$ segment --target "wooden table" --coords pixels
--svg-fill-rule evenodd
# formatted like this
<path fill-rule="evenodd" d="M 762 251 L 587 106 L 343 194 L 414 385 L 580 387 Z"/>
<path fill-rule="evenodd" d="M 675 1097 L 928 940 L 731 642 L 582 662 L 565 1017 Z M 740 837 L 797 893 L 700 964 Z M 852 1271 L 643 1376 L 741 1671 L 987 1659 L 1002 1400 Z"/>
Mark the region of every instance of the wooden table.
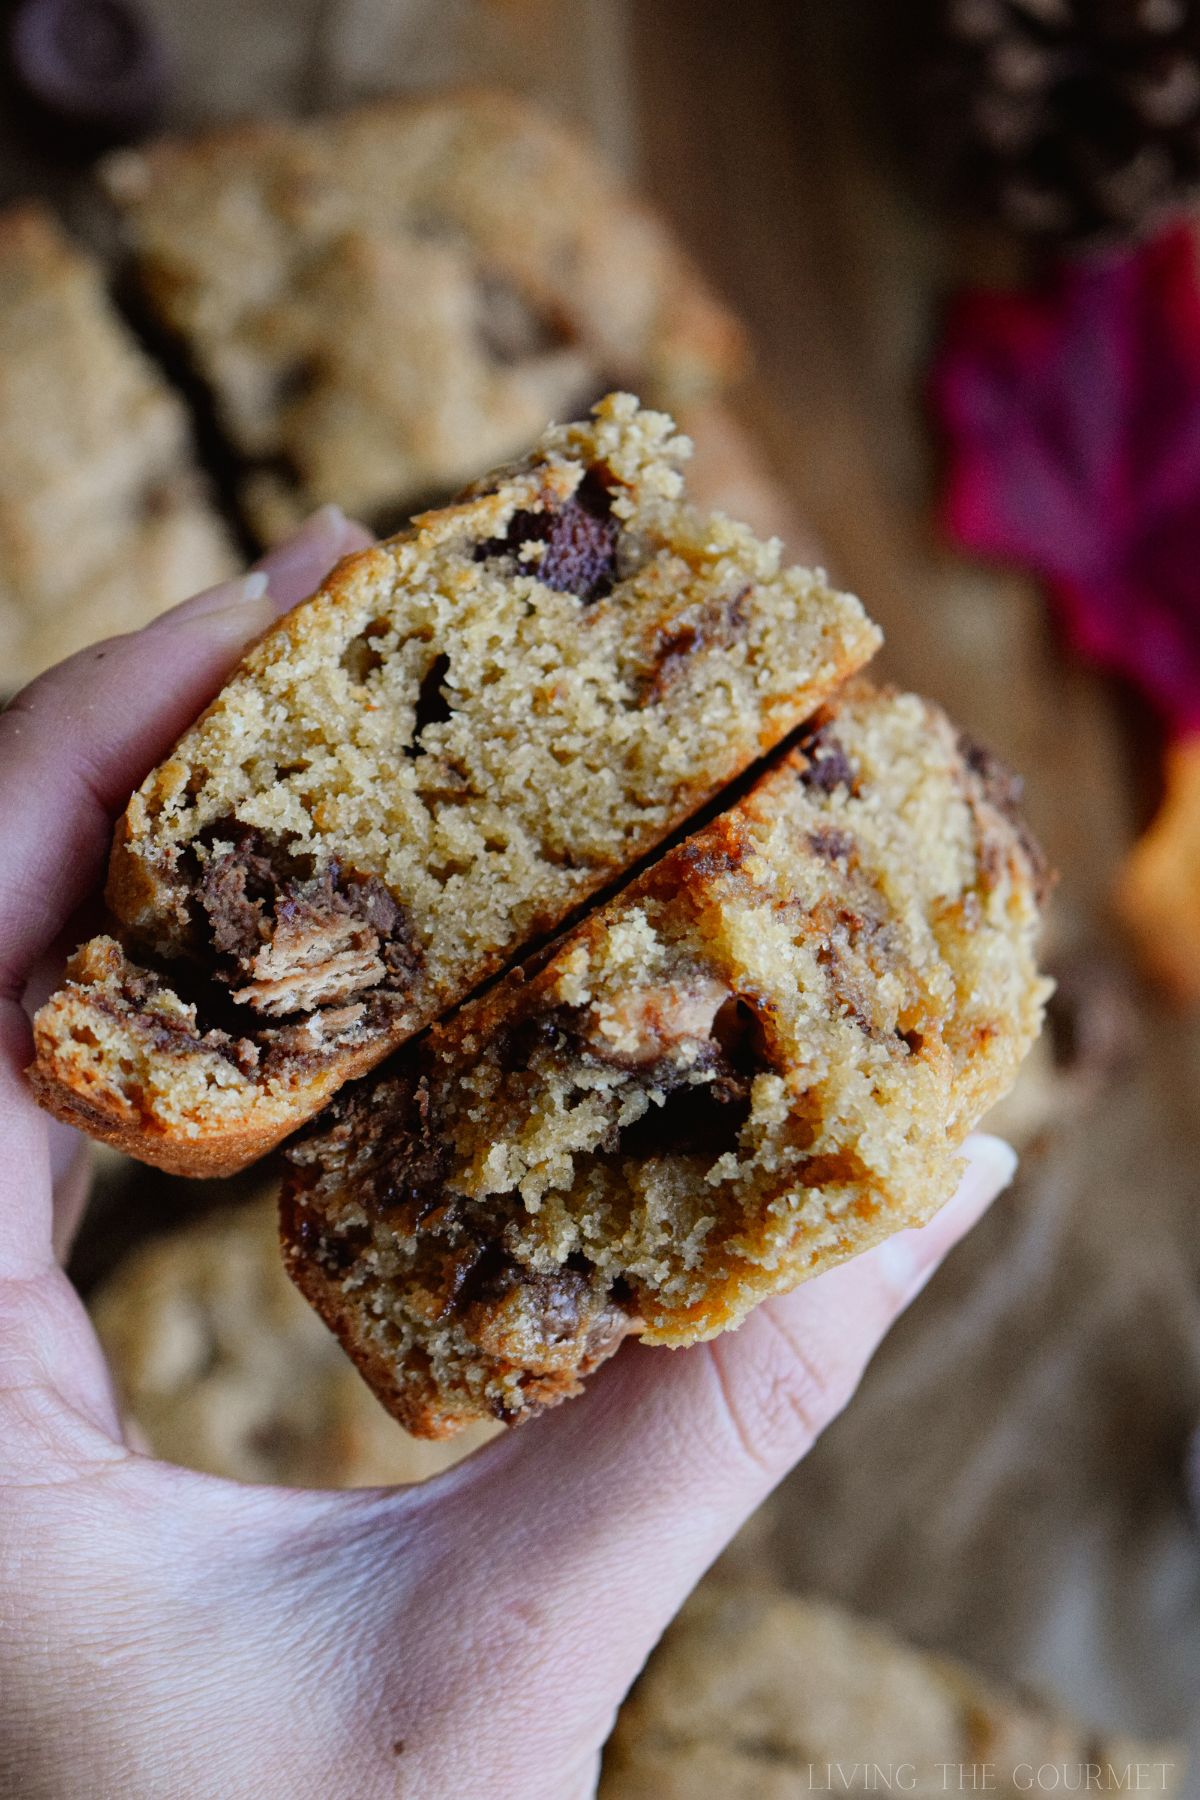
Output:
<path fill-rule="evenodd" d="M 887 632 L 887 673 L 931 693 L 1027 774 L 1032 817 L 1062 875 L 1053 928 L 1057 944 L 1124 957 L 1109 911 L 1113 870 L 1153 802 L 1156 747 L 1146 722 L 1115 689 L 1061 658 L 1039 597 L 1023 580 L 968 566 L 938 543 L 931 521 L 932 453 L 921 415 L 921 381 L 944 293 L 973 268 L 893 171 L 877 123 L 871 5 L 841 0 L 407 0 L 152 0 L 179 53 L 179 124 L 250 110 L 308 110 L 381 89 L 485 76 L 536 94 L 594 134 L 661 204 L 753 330 L 759 361 L 742 404 L 839 581 L 856 588 Z M 950 1263 L 884 1350 L 850 1412 L 787 1483 L 730 1557 L 741 1579 L 778 1578 L 833 1595 L 1000 1672 L 1038 1679 L 1105 1722 L 1148 1733 L 1196 1730 L 1200 1666 L 1200 1548 L 1181 1482 L 1186 1444 L 1200 1412 L 1200 1320 L 1195 1219 L 1200 1160 L 1200 1030 L 1138 991 L 1139 1055 L 1119 1085 L 1030 1156 L 1017 1188 Z M 47 167 L 13 139 L 0 171 L 0 192 L 38 186 L 53 193 L 80 229 L 102 241 L 104 223 L 85 180 Z"/>

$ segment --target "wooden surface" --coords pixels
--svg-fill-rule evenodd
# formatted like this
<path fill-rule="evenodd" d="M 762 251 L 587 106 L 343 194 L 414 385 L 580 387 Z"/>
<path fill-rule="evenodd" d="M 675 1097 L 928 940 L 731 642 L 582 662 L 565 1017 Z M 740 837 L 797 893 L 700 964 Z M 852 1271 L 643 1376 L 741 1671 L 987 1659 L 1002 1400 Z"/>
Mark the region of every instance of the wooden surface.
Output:
<path fill-rule="evenodd" d="M 386 88 L 487 77 L 533 92 L 597 137 L 661 204 L 754 332 L 759 364 L 742 406 L 838 580 L 856 588 L 887 631 L 886 671 L 931 693 L 1027 774 L 1031 815 L 1061 873 L 1055 943 L 1123 958 L 1108 906 L 1114 868 L 1152 797 L 1154 754 L 1145 726 L 1112 689 L 1059 656 L 1039 596 L 1020 580 L 967 566 L 938 544 L 931 520 L 933 460 L 919 405 L 922 376 L 944 292 L 973 268 L 903 189 L 881 135 L 872 7 L 843 0 L 629 0 L 152 0 L 178 48 L 181 125 L 248 110 L 308 110 Z M 1140 1051 L 1125 1077 L 1031 1157 L 1016 1190 L 951 1263 L 884 1350 L 854 1407 L 763 1513 L 730 1561 L 749 1580 L 775 1576 L 837 1596 L 1000 1672 L 1044 1681 L 1110 1725 L 1174 1734 L 1194 1722 L 1200 1685 L 1200 1551 L 1181 1482 L 1187 1439 L 1200 1413 L 1200 1338 L 1196 1238 L 1200 1033 L 1139 993 Z M 73 171 L 54 171 L 11 140 L 0 177 L 5 192 L 35 183 L 54 193 L 86 231 L 100 231 L 88 187 Z"/>

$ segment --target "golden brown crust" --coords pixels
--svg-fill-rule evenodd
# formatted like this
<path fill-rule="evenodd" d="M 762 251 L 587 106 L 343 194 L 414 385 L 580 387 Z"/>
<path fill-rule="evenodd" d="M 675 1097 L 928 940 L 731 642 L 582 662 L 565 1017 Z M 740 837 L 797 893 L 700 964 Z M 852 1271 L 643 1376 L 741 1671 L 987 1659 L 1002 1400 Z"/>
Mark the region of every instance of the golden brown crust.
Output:
<path fill-rule="evenodd" d="M 123 1116 L 107 1095 L 98 1100 L 80 1090 L 78 1072 L 53 1060 L 33 1064 L 27 1074 L 36 1102 L 62 1122 L 127 1155 L 173 1175 L 199 1179 L 223 1177 L 251 1165 L 280 1141 L 283 1134 L 247 1128 L 237 1132 L 223 1130 L 214 1143 L 181 1141 L 142 1119 Z"/>
<path fill-rule="evenodd" d="M 293 1094 L 286 1111 L 233 1124 L 214 1120 L 198 1127 L 195 1136 L 185 1135 L 181 1128 L 168 1128 L 157 1118 L 136 1115 L 107 1085 L 90 1083 L 77 1064 L 62 1056 L 57 1045 L 42 1045 L 27 1074 L 35 1100 L 49 1113 L 93 1138 L 166 1173 L 193 1179 L 211 1179 L 233 1175 L 251 1166 L 285 1140 L 300 1122 L 318 1112 L 344 1082 L 368 1072 L 374 1059 L 368 1054 L 346 1055 L 318 1081 Z"/>

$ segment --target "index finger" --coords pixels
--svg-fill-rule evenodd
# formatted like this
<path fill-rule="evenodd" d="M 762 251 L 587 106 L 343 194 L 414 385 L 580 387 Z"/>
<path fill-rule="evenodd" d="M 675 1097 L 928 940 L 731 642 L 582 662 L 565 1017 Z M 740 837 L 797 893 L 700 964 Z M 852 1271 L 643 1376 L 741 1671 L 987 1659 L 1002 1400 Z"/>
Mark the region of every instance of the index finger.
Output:
<path fill-rule="evenodd" d="M 242 651 L 282 612 L 313 591 L 338 559 L 371 541 L 365 531 L 328 507 L 249 575 L 193 598 L 139 632 L 94 645 L 47 672 L 20 693 L 0 717 L 0 991 L 18 999 L 35 962 L 102 878 L 113 819 L 139 781 L 213 695 Z"/>

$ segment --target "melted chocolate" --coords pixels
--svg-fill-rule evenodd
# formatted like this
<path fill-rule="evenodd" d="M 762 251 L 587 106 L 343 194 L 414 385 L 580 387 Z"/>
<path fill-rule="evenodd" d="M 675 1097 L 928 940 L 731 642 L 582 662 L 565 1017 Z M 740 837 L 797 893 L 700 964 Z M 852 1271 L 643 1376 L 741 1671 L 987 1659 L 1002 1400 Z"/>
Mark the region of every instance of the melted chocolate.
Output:
<path fill-rule="evenodd" d="M 387 986 L 406 986 L 420 967 L 421 955 L 413 940 L 409 916 L 378 877 L 346 869 L 334 858 L 319 866 L 313 858 L 297 855 L 256 829 L 229 818 L 209 826 L 198 841 L 210 850 L 217 844 L 227 846 L 204 857 L 190 855 L 191 913 L 197 933 L 219 957 L 218 976 L 231 985 L 252 973 L 255 959 L 283 927 L 303 940 L 318 941 L 323 932 L 339 932 L 347 921 L 360 922 L 363 951 L 376 950 L 384 967 Z M 351 999 L 353 989 L 330 998 Z"/>
<path fill-rule="evenodd" d="M 610 593 L 615 579 L 619 523 L 612 514 L 610 492 L 597 471 L 587 470 L 573 496 L 560 506 L 539 511 L 521 510 L 513 514 L 504 538 L 483 543 L 475 551 L 476 561 L 498 556 L 508 556 L 516 571 L 531 573 L 547 586 L 573 595 L 586 605 Z M 519 556 L 522 546 L 537 542 L 546 546 L 539 562 L 526 564 Z"/>

